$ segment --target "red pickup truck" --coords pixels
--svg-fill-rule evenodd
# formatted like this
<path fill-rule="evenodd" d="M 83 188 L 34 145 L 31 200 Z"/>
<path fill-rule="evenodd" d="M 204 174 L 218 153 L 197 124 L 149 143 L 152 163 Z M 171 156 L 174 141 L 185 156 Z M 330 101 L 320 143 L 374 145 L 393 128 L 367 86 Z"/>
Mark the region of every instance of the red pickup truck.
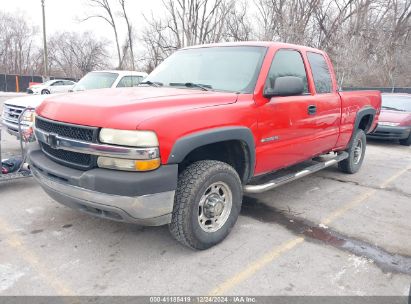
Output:
<path fill-rule="evenodd" d="M 35 131 L 38 142 L 29 150 L 29 159 L 34 176 L 47 193 L 60 203 L 103 218 L 146 225 L 161 225 L 168 224 L 172 235 L 184 245 L 197 249 L 206 249 L 220 242 L 226 237 L 237 220 L 241 207 L 243 193 L 260 193 L 337 163 L 343 172 L 354 173 L 362 166 L 366 145 L 366 134 L 376 127 L 381 105 L 381 93 L 374 91 L 338 92 L 332 64 L 325 53 L 316 49 L 296 45 L 266 42 L 249 42 L 206 45 L 186 48 L 176 52 L 155 69 L 139 87 L 122 89 L 83 92 L 49 98 L 36 110 Z M 270 180 L 266 175 L 285 168 L 291 169 Z"/>

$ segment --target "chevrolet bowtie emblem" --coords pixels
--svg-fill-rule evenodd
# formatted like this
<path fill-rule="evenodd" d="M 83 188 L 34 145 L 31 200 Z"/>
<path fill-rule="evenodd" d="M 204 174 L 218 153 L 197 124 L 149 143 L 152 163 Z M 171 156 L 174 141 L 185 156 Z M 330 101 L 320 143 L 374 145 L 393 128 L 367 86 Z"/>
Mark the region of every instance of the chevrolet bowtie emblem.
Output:
<path fill-rule="evenodd" d="M 57 149 L 58 143 L 57 134 L 51 133 L 49 134 L 48 134 L 46 139 L 47 143 L 50 147 L 55 149 L 56 147 Z"/>

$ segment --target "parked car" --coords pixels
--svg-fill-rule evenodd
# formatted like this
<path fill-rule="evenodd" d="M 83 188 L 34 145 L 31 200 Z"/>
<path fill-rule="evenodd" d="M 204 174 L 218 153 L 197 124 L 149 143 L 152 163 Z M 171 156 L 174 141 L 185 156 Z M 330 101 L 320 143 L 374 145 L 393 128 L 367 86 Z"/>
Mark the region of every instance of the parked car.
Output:
<path fill-rule="evenodd" d="M 356 173 L 363 163 L 366 147 L 366 134 L 376 127 L 381 105 L 380 91 L 338 92 L 332 65 L 327 54 L 314 48 L 270 42 L 242 42 L 192 47 L 177 51 L 156 68 L 137 88 L 129 89 L 90 91 L 73 95 L 65 95 L 48 98 L 36 110 L 35 131 L 38 142 L 29 150 L 29 159 L 34 177 L 49 195 L 62 204 L 102 218 L 145 225 L 169 225 L 170 232 L 181 243 L 194 249 L 206 249 L 220 242 L 227 236 L 237 220 L 241 207 L 243 193 L 260 193 L 338 163 L 340 170 L 349 173 Z M 294 171 L 267 181 L 266 174 L 288 167 Z M 299 169 L 290 166 L 300 163 Z"/>
<path fill-rule="evenodd" d="M 68 80 L 58 79 L 54 79 L 56 80 L 51 80 L 43 83 L 30 86 L 27 90 L 27 93 L 32 94 L 39 94 L 43 95 L 57 93 L 63 93 L 67 92 L 76 84 L 74 81 Z"/>
<path fill-rule="evenodd" d="M 77 91 L 81 91 L 95 89 L 109 88 L 132 87 L 138 85 L 147 75 L 147 73 L 130 71 L 95 71 L 87 74 L 76 84 L 74 86 L 70 86 L 70 92 Z M 25 108 L 29 107 L 34 109 L 50 96 L 48 92 L 44 95 L 29 96 L 10 99 L 5 101 L 4 104 L 2 118 L 2 122 L 8 133 L 18 137 L 18 118 Z M 26 112 L 24 119 L 22 121 L 22 128 L 24 132 L 32 125 L 33 112 Z M 50 85 L 54 88 L 56 86 Z M 49 92 L 54 92 L 53 90 Z"/>
<path fill-rule="evenodd" d="M 139 85 L 139 84 L 148 74 L 143 72 L 109 70 L 105 71 L 97 71 L 91 72 L 85 75 L 70 91 L 81 91 L 95 89 L 109 88 L 130 87 L 134 87 Z"/>
<path fill-rule="evenodd" d="M 375 131 L 367 136 L 371 138 L 393 140 L 399 140 L 400 145 L 411 146 L 411 94 L 382 94 L 382 108 L 378 125 Z"/>

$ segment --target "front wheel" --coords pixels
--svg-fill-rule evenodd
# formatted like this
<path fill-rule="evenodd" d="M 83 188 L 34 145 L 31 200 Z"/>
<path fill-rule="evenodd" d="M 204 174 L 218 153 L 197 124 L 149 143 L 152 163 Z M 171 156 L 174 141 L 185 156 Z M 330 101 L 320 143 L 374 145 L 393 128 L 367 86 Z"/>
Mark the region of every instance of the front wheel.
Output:
<path fill-rule="evenodd" d="M 341 171 L 352 174 L 358 172 L 362 165 L 364 159 L 366 148 L 366 134 L 362 129 L 358 129 L 355 133 L 350 146 L 347 151 L 349 155 L 348 158 L 340 162 L 339 162 L 338 166 Z"/>
<path fill-rule="evenodd" d="M 43 89 L 41 92 L 42 95 L 49 94 L 50 94 L 50 91 L 46 89 Z"/>
<path fill-rule="evenodd" d="M 175 199 L 171 224 L 169 226 L 170 231 L 174 238 L 181 243 L 191 248 L 202 250 L 209 248 L 219 243 L 229 234 L 237 219 L 241 208 L 242 198 L 242 186 L 240 178 L 234 168 L 223 162 L 209 160 L 205 160 L 194 163 L 188 167 L 180 174 Z"/>

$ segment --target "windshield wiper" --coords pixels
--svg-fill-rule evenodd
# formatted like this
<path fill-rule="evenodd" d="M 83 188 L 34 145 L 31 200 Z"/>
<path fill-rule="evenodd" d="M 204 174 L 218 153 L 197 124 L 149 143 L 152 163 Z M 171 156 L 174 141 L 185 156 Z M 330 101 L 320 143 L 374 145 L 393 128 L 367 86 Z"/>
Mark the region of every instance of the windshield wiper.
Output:
<path fill-rule="evenodd" d="M 138 84 L 141 85 L 147 85 L 155 87 L 159 87 L 163 86 L 163 83 L 159 82 L 154 82 L 147 80 L 148 81 L 144 81 Z"/>
<path fill-rule="evenodd" d="M 173 86 L 184 86 L 190 88 L 199 88 L 205 91 L 209 91 L 212 90 L 212 85 L 200 84 L 189 82 L 186 83 L 171 83 L 168 85 Z"/>
<path fill-rule="evenodd" d="M 382 108 L 389 110 L 399 111 L 404 112 L 405 110 L 400 109 L 393 107 L 386 106 L 382 106 Z"/>

